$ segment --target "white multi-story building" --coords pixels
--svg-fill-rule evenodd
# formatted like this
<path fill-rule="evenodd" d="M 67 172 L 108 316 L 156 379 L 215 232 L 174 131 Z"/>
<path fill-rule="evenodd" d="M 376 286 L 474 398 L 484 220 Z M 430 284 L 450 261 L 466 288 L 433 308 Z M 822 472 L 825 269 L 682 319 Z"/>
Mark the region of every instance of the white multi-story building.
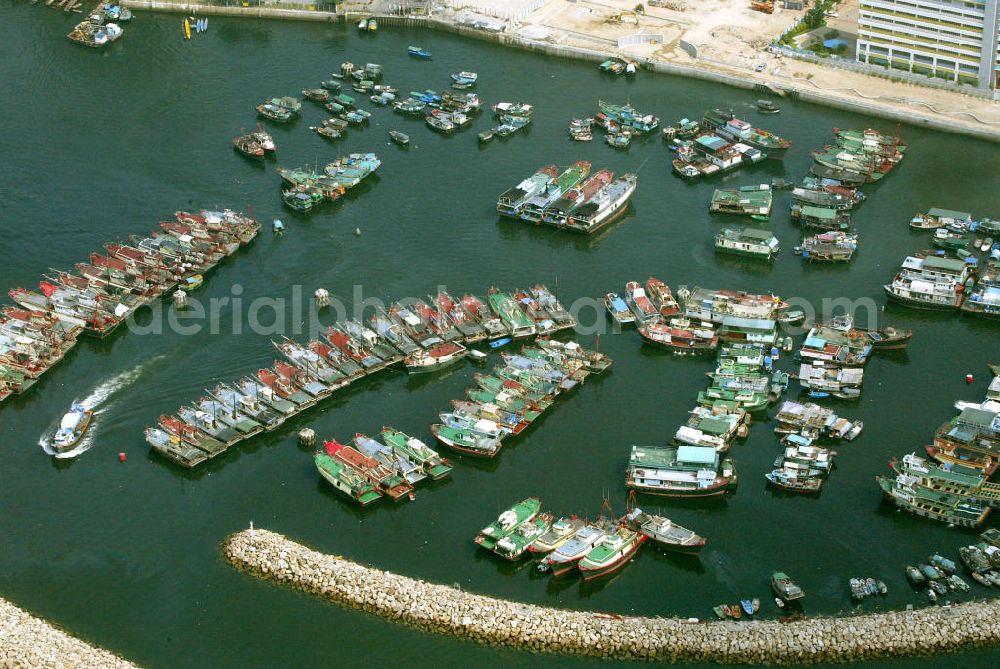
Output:
<path fill-rule="evenodd" d="M 860 0 L 858 35 L 856 57 L 859 62 L 886 66 L 905 71 L 933 76 L 957 83 L 971 84 L 978 88 L 997 91 L 1000 78 L 1000 50 L 998 46 L 998 6 L 1000 0 Z"/>

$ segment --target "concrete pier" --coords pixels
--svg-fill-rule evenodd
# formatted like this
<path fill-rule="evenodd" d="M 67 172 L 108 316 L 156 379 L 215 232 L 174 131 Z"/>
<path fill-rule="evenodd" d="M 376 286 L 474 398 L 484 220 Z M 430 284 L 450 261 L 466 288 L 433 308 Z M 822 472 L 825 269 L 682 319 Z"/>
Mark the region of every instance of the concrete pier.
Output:
<path fill-rule="evenodd" d="M 357 608 L 421 630 L 469 638 L 474 641 L 536 651 L 580 654 L 607 658 L 752 664 L 843 662 L 895 656 L 923 655 L 974 646 L 1000 644 L 1000 601 L 973 602 L 914 610 L 842 617 L 811 618 L 785 623 L 773 620 L 715 621 L 615 616 L 611 614 L 548 608 L 473 594 L 447 586 L 428 583 L 365 566 L 337 557 L 316 552 L 275 533 L 256 528 L 230 536 L 223 545 L 226 558 L 237 568 L 352 608 Z"/>

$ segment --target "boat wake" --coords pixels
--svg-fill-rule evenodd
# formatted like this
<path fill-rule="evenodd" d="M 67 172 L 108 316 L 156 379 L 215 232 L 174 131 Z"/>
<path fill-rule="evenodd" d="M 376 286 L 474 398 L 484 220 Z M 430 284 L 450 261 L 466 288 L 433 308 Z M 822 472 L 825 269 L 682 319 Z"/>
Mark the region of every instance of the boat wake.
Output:
<path fill-rule="evenodd" d="M 47 428 L 39 440 L 38 444 L 45 453 L 57 459 L 68 459 L 76 457 L 90 449 L 93 445 L 94 429 L 99 421 L 99 417 L 107 408 L 100 409 L 112 396 L 130 386 L 137 381 L 146 367 L 163 356 L 158 357 L 116 375 L 98 385 L 91 393 L 81 400 L 73 401 L 94 412 L 93 420 L 87 432 L 76 446 L 68 451 L 59 453 L 54 450 L 51 444 L 51 438 L 59 424 L 58 420 Z"/>

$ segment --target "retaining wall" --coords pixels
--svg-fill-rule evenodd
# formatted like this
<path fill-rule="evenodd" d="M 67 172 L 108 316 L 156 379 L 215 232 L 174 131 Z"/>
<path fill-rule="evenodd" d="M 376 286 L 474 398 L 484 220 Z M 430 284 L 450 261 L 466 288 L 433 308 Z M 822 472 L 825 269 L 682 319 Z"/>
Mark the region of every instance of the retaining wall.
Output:
<path fill-rule="evenodd" d="M 767 620 L 706 622 L 693 619 L 627 617 L 542 607 L 483 596 L 374 569 L 337 557 L 316 552 L 275 533 L 253 528 L 231 536 L 223 544 L 226 557 L 237 568 L 353 608 L 357 608 L 426 631 L 463 637 L 479 642 L 538 651 L 582 654 L 609 658 L 734 663 L 797 663 L 842 662 L 880 657 L 928 654 L 971 646 L 1000 644 L 1000 601 L 971 602 L 946 607 L 835 618 L 814 618 L 785 623 Z"/>

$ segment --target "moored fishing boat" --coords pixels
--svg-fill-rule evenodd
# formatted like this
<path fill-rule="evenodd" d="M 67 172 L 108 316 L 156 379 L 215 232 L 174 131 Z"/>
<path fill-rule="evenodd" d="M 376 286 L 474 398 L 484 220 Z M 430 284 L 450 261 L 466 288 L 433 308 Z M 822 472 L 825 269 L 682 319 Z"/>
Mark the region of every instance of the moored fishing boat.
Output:
<path fill-rule="evenodd" d="M 963 527 L 977 527 L 983 522 L 991 510 L 989 506 L 978 502 L 974 502 L 962 497 L 917 486 L 911 477 L 898 474 L 895 478 L 876 476 L 876 481 L 886 498 L 900 508 L 916 515 Z"/>
<path fill-rule="evenodd" d="M 618 218 L 627 210 L 631 198 L 635 191 L 637 184 L 637 174 L 624 174 L 602 188 L 588 201 L 583 203 L 571 211 L 566 223 L 566 228 L 575 231 L 591 234 L 598 231 Z"/>
<path fill-rule="evenodd" d="M 407 50 L 408 54 L 413 57 L 421 59 L 432 59 L 432 54 L 421 47 L 417 46 L 409 46 Z"/>
<path fill-rule="evenodd" d="M 412 374 L 436 371 L 452 364 L 464 357 L 468 351 L 464 346 L 455 342 L 443 342 L 430 348 L 415 351 L 407 355 L 404 361 L 408 372 Z"/>
<path fill-rule="evenodd" d="M 548 513 L 540 513 L 534 518 L 521 524 L 512 532 L 497 541 L 492 551 L 497 555 L 511 561 L 515 561 L 526 555 L 528 546 L 536 539 L 548 531 L 552 523 L 552 516 Z"/>
<path fill-rule="evenodd" d="M 499 541 L 515 532 L 522 524 L 530 522 L 536 518 L 540 512 L 541 502 L 537 497 L 529 497 L 501 513 L 496 520 L 481 530 L 473 540 L 476 544 L 488 550 L 493 551 Z"/>
<path fill-rule="evenodd" d="M 486 458 L 493 458 L 499 451 L 502 445 L 500 436 L 488 436 L 471 430 L 455 428 L 440 424 L 436 424 L 429 427 L 432 433 L 438 441 L 454 450 L 473 457 Z"/>
<path fill-rule="evenodd" d="M 792 144 L 789 141 L 771 133 L 754 127 L 750 124 L 736 117 L 731 110 L 714 109 L 705 113 L 703 120 L 704 125 L 721 136 L 732 141 L 744 143 L 765 153 L 769 159 L 782 160 Z"/>
<path fill-rule="evenodd" d="M 515 339 L 533 336 L 537 330 L 535 325 L 517 305 L 512 296 L 495 287 L 491 287 L 488 292 L 488 299 L 489 305 L 494 314 L 500 319 Z"/>
<path fill-rule="evenodd" d="M 780 249 L 778 240 L 770 231 L 753 228 L 723 228 L 715 237 L 714 245 L 718 252 L 740 255 L 766 260 L 771 260 Z"/>
<path fill-rule="evenodd" d="M 314 456 L 314 462 L 321 476 L 337 490 L 363 507 L 381 499 L 382 493 L 376 490 L 372 482 L 359 471 L 353 467 L 339 459 L 334 457 L 339 450 L 334 442 L 326 442 L 322 450 L 317 450 Z"/>
<path fill-rule="evenodd" d="M 401 132 L 396 130 L 390 129 L 389 132 L 390 139 L 395 143 L 401 146 L 405 146 L 409 145 L 410 140 L 409 136 Z"/>
<path fill-rule="evenodd" d="M 731 460 L 721 458 L 714 447 L 683 446 L 647 447 L 633 446 L 626 475 L 626 487 L 640 492 L 669 497 L 703 497 L 724 495 L 735 488 L 737 479 L 736 472 Z"/>
<path fill-rule="evenodd" d="M 667 550 L 688 553 L 697 553 L 703 548 L 706 542 L 705 538 L 688 529 L 681 527 L 666 517 L 645 513 L 640 508 L 635 508 L 627 514 L 626 519 L 631 527 L 662 547 Z"/>
<path fill-rule="evenodd" d="M 412 493 L 413 488 L 403 477 L 391 468 L 347 445 L 340 443 L 334 440 L 324 442 L 323 447 L 327 455 L 335 461 L 347 467 L 356 471 L 373 485 L 376 491 L 394 500 L 398 501 Z"/>
<path fill-rule="evenodd" d="M 541 221 L 549 225 L 561 227 L 566 225 L 570 212 L 579 206 L 591 200 L 599 191 L 610 183 L 614 174 L 609 170 L 600 170 L 588 178 L 585 182 L 568 190 L 560 197 L 544 208 L 541 217 Z"/>
<path fill-rule="evenodd" d="M 635 323 L 635 315 L 629 307 L 625 300 L 620 297 L 617 293 L 609 292 L 604 296 L 604 303 L 607 310 L 613 321 L 619 325 Z"/>
<path fill-rule="evenodd" d="M 606 530 L 600 524 L 586 524 L 567 541 L 559 546 L 539 563 L 538 570 L 543 571 L 550 571 L 555 576 L 563 575 L 574 569 L 577 565 L 593 548 L 599 542 L 606 536 Z"/>
<path fill-rule="evenodd" d="M 538 555 L 549 553 L 556 550 L 578 534 L 587 524 L 587 520 L 574 516 L 560 518 L 551 523 L 549 529 L 533 540 L 526 548 L 530 552 Z"/>
<path fill-rule="evenodd" d="M 497 204 L 497 211 L 502 215 L 515 218 L 519 217 L 522 209 L 528 200 L 547 189 L 549 184 L 558 176 L 558 167 L 554 165 L 545 165 L 534 174 L 499 196 Z"/>
<path fill-rule="evenodd" d="M 450 462 L 428 446 L 421 440 L 389 427 L 383 427 L 380 435 L 384 442 L 389 446 L 421 466 L 426 474 L 435 480 L 443 478 L 449 475 L 453 468 Z"/>
<path fill-rule="evenodd" d="M 771 577 L 771 587 L 774 593 L 786 603 L 798 600 L 803 598 L 805 594 L 802 588 L 784 572 L 774 572 Z"/>
<path fill-rule="evenodd" d="M 578 564 L 578 568 L 584 580 L 590 580 L 616 572 L 633 558 L 641 545 L 645 542 L 646 536 L 620 525 L 599 541 Z"/>
<path fill-rule="evenodd" d="M 599 99 L 598 106 L 601 114 L 614 121 L 624 128 L 628 128 L 639 135 L 654 131 L 659 126 L 659 118 L 650 114 L 644 114 L 638 111 L 629 104 L 621 105 L 615 105 Z"/>
<path fill-rule="evenodd" d="M 682 327 L 666 322 L 658 322 L 646 323 L 639 328 L 639 333 L 644 342 L 658 347 L 665 348 L 675 353 L 685 355 L 696 355 L 709 354 L 717 348 L 720 339 L 712 328 L 692 324 L 687 327 Z"/>
<path fill-rule="evenodd" d="M 523 220 L 538 223 L 542 221 L 543 213 L 548 206 L 554 203 L 583 180 L 589 174 L 591 163 L 584 161 L 578 161 L 562 172 L 540 192 L 529 198 L 520 206 L 519 217 Z"/>
<path fill-rule="evenodd" d="M 234 149 L 246 156 L 254 158 L 263 158 L 265 155 L 265 151 L 262 145 L 256 139 L 253 134 L 246 134 L 235 137 L 233 140 Z"/>

